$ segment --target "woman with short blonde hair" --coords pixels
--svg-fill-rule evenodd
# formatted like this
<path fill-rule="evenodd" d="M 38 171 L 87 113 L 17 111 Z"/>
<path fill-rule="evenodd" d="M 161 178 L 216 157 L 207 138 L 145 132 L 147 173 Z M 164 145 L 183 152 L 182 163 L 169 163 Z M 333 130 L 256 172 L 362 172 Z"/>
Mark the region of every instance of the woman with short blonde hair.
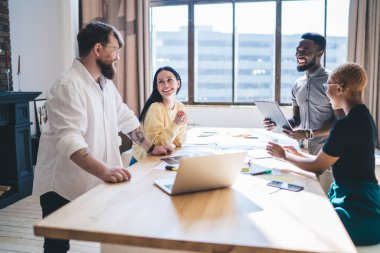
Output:
<path fill-rule="evenodd" d="M 373 119 L 368 109 L 363 102 L 363 93 L 368 79 L 365 70 L 359 65 L 355 63 L 345 63 L 336 68 L 331 74 L 326 84 L 324 84 L 326 92 L 334 109 L 342 108 L 346 115 L 335 122 L 321 151 L 315 156 L 292 150 L 285 150 L 282 146 L 269 142 L 266 149 L 272 156 L 284 159 L 307 171 L 318 173 L 322 173 L 323 169 L 331 166 L 335 182 L 331 185 L 328 196 L 336 211 L 343 223 L 355 245 L 368 245 L 380 243 L 380 187 L 375 175 L 375 162 L 374 151 L 376 144 L 377 129 Z"/>

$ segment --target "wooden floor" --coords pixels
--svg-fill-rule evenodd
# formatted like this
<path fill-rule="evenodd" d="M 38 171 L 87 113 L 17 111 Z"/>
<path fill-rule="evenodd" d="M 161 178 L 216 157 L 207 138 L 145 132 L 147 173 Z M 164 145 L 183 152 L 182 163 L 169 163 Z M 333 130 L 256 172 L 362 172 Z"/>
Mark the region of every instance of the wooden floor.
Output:
<path fill-rule="evenodd" d="M 33 231 L 33 225 L 37 220 L 41 219 L 41 208 L 39 204 L 39 198 L 35 196 L 30 196 L 14 204 L 0 210 L 0 253 L 22 252 L 29 253 L 39 253 L 43 252 L 43 238 L 34 236 Z M 100 243 L 77 241 L 72 240 L 70 243 L 71 247 L 69 253 L 100 253 Z"/>

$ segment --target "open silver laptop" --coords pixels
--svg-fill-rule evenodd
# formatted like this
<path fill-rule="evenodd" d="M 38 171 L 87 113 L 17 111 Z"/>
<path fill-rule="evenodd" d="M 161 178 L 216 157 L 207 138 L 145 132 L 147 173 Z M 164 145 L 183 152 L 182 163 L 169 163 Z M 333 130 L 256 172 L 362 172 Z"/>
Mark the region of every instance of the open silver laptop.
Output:
<path fill-rule="evenodd" d="M 155 180 L 154 184 L 170 195 L 181 194 L 214 189 L 228 187 L 232 185 L 236 179 L 244 164 L 245 157 L 248 155 L 245 151 L 240 153 L 221 154 L 193 157 L 185 157 L 181 158 L 179 167 L 176 178 Z"/>

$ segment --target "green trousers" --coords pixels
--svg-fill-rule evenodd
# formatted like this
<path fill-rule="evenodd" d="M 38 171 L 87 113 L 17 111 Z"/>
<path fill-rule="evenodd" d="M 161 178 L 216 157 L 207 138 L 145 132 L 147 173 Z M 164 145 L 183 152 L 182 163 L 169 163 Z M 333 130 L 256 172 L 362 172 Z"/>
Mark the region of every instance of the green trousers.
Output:
<path fill-rule="evenodd" d="M 331 186 L 328 195 L 330 201 L 334 207 L 355 245 L 359 246 L 372 245 L 380 243 L 380 186 L 376 183 L 360 182 L 338 183 L 334 182 Z"/>

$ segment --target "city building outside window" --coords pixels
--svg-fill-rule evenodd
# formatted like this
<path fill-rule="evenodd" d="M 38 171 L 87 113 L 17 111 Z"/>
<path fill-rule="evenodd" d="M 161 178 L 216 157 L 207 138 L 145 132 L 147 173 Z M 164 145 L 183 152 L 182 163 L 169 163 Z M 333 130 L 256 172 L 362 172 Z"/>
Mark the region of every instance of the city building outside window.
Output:
<path fill-rule="evenodd" d="M 174 67 L 181 75 L 183 85 L 178 97 L 182 101 L 189 104 L 210 104 L 253 105 L 254 100 L 275 100 L 282 104 L 291 104 L 291 89 L 296 79 L 304 74 L 296 70 L 295 50 L 302 34 L 306 32 L 316 32 L 326 36 L 327 44 L 323 64 L 327 69 L 331 69 L 346 61 L 348 24 L 349 0 L 293 0 L 241 1 L 237 0 L 223 1 L 214 0 L 210 1 L 184 0 L 151 0 L 151 66 L 153 74 L 157 68 L 167 65 Z"/>

